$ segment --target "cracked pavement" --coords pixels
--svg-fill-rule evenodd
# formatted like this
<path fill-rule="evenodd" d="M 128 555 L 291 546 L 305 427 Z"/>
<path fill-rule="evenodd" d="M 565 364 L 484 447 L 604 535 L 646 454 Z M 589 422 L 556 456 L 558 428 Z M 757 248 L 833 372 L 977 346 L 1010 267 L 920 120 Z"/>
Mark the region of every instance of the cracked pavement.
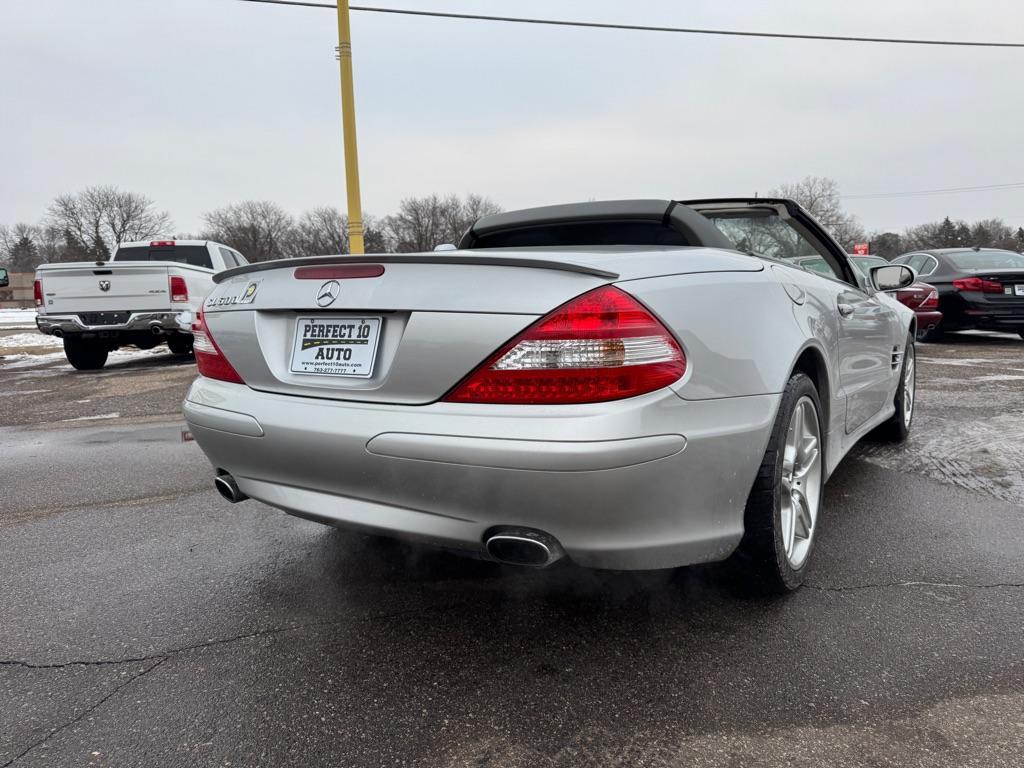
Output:
<path fill-rule="evenodd" d="M 5 476 L 0 519 L 0 766 L 534 766 L 1018 766 L 1024 763 L 1024 512 L 1023 482 L 998 440 L 979 440 L 1000 432 L 991 423 L 1024 423 L 1024 399 L 996 371 L 1024 363 L 1024 342 L 997 340 L 922 346 L 918 430 L 904 449 L 868 444 L 844 461 L 829 484 L 813 570 L 806 588 L 780 601 L 754 596 L 720 566 L 638 573 L 594 572 L 562 564 L 545 571 L 518 570 L 322 527 L 251 502 L 228 506 L 209 486 L 209 467 L 173 412 L 184 390 L 180 367 L 139 366 L 140 391 L 101 406 L 129 415 L 108 423 L 60 424 L 88 398 L 88 375 L 54 372 L 18 380 L 12 387 L 50 388 L 49 408 L 33 405 L 34 425 L 15 415 L 0 430 Z M 957 455 L 957 434 L 969 449 Z"/>

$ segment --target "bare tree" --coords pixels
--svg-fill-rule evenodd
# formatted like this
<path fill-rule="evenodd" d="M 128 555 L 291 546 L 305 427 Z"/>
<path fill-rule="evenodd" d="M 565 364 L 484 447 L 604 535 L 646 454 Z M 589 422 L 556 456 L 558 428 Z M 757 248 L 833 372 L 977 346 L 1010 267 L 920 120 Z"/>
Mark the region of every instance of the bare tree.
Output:
<path fill-rule="evenodd" d="M 287 258 L 290 254 L 289 245 L 294 236 L 295 225 L 291 216 L 275 203 L 268 201 L 245 201 L 206 213 L 203 218 L 207 228 L 202 237 L 224 243 L 242 252 L 250 262 Z"/>
<path fill-rule="evenodd" d="M 319 207 L 305 212 L 297 221 L 285 250 L 289 257 L 298 257 L 318 255 L 346 254 L 350 252 L 348 218 L 334 207 Z M 367 253 L 379 253 L 388 250 L 382 223 L 372 216 L 365 214 L 363 219 L 364 241 L 364 248 Z"/>
<path fill-rule="evenodd" d="M 347 218 L 335 208 L 326 206 L 306 211 L 296 223 L 285 249 L 289 257 L 297 257 L 348 253 L 348 225 Z"/>
<path fill-rule="evenodd" d="M 171 226 L 168 213 L 157 210 L 152 200 L 141 194 L 121 190 L 114 186 L 91 186 L 78 193 L 59 195 L 49 207 L 46 220 L 47 225 L 62 233 L 69 250 L 77 250 L 87 257 L 107 258 L 120 242 L 149 239 L 162 233 Z"/>
<path fill-rule="evenodd" d="M 470 195 L 462 201 L 456 195 L 440 196 L 435 194 L 430 196 L 403 199 L 397 213 L 386 218 L 384 224 L 390 247 L 397 252 L 419 252 L 432 250 L 436 245 L 444 243 L 456 243 L 473 222 L 482 215 L 500 211 L 500 207 L 490 199 L 477 195 Z"/>
<path fill-rule="evenodd" d="M 40 224 L 31 224 L 20 222 L 10 227 L 0 225 L 0 264 L 6 265 L 11 271 L 26 272 L 33 271 L 41 263 L 67 260 L 64 245 L 63 235 L 53 227 Z"/>
<path fill-rule="evenodd" d="M 809 176 L 798 182 L 781 185 L 769 193 L 770 196 L 793 199 L 806 210 L 847 250 L 851 249 L 854 243 L 866 240 L 866 233 L 857 218 L 842 209 L 838 185 L 835 180 L 825 177 Z"/>

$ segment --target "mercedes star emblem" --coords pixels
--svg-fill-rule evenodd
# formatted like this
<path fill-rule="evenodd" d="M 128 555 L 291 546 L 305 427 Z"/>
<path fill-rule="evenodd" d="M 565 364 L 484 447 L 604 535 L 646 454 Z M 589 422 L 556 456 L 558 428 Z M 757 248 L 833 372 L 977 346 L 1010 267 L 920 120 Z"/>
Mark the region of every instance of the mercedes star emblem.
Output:
<path fill-rule="evenodd" d="M 324 283 L 319 288 L 316 301 L 320 307 L 326 307 L 332 304 L 336 299 L 340 293 L 340 283 L 336 280 L 332 280 Z"/>

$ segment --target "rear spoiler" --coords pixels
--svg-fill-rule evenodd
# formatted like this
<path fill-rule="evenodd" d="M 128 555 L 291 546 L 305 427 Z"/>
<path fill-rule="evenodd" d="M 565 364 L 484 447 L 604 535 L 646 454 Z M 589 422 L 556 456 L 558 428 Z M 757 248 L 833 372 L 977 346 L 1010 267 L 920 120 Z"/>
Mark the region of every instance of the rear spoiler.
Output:
<path fill-rule="evenodd" d="M 369 254 L 358 256 L 344 255 L 322 256 L 277 260 L 257 263 L 222 271 L 214 275 L 214 282 L 218 283 L 235 276 L 283 268 L 309 266 L 346 264 L 434 264 L 499 266 L 554 270 L 583 274 L 613 280 L 619 277 L 618 273 L 576 263 L 541 259 L 483 255 L 476 253 L 463 255 L 450 253 L 396 254 Z"/>

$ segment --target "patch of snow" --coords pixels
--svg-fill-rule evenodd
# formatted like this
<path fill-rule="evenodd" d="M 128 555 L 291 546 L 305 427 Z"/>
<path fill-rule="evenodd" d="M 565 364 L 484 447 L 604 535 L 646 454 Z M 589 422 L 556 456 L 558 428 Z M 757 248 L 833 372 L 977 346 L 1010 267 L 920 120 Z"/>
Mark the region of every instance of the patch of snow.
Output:
<path fill-rule="evenodd" d="M 52 362 L 65 359 L 64 352 L 55 352 L 57 353 L 40 354 L 36 355 L 22 354 L 7 355 L 0 357 L 0 369 L 14 369 L 39 367 Z"/>
<path fill-rule="evenodd" d="M 72 368 L 66 361 L 63 351 L 57 352 L 31 355 L 18 353 L 0 356 L 0 370 L 37 368 L 45 366 L 57 361 L 65 363 L 62 368 Z M 155 356 L 170 356 L 169 350 L 162 345 L 149 350 L 141 350 L 131 347 L 114 350 L 108 354 L 108 363 L 122 363 L 145 359 Z M 110 373 L 117 373 L 116 369 Z"/>
<path fill-rule="evenodd" d="M 119 412 L 113 412 L 113 413 L 79 417 L 60 420 L 63 422 L 71 422 L 86 421 L 112 419 L 121 417 Z"/>
<path fill-rule="evenodd" d="M 1004 363 L 1000 360 L 981 358 L 944 359 L 928 357 L 920 355 L 919 360 L 928 364 L 943 365 L 966 367 L 989 366 L 1000 366 Z"/>
<path fill-rule="evenodd" d="M 1016 381 L 1024 381 L 1024 375 L 1000 374 L 991 375 L 976 377 L 973 381 L 984 382 Z"/>
<path fill-rule="evenodd" d="M 0 392 L 0 397 L 22 396 L 25 395 L 49 393 L 54 390 L 48 389 L 38 389 L 34 390 L 25 390 L 5 392 Z"/>
<path fill-rule="evenodd" d="M 0 328 L 35 328 L 36 309 L 0 309 Z"/>
<path fill-rule="evenodd" d="M 6 349 L 25 347 L 37 347 L 62 348 L 63 344 L 62 340 L 56 337 L 36 332 L 33 333 L 19 333 L 5 336 L 0 334 L 0 349 L 8 348 Z"/>

